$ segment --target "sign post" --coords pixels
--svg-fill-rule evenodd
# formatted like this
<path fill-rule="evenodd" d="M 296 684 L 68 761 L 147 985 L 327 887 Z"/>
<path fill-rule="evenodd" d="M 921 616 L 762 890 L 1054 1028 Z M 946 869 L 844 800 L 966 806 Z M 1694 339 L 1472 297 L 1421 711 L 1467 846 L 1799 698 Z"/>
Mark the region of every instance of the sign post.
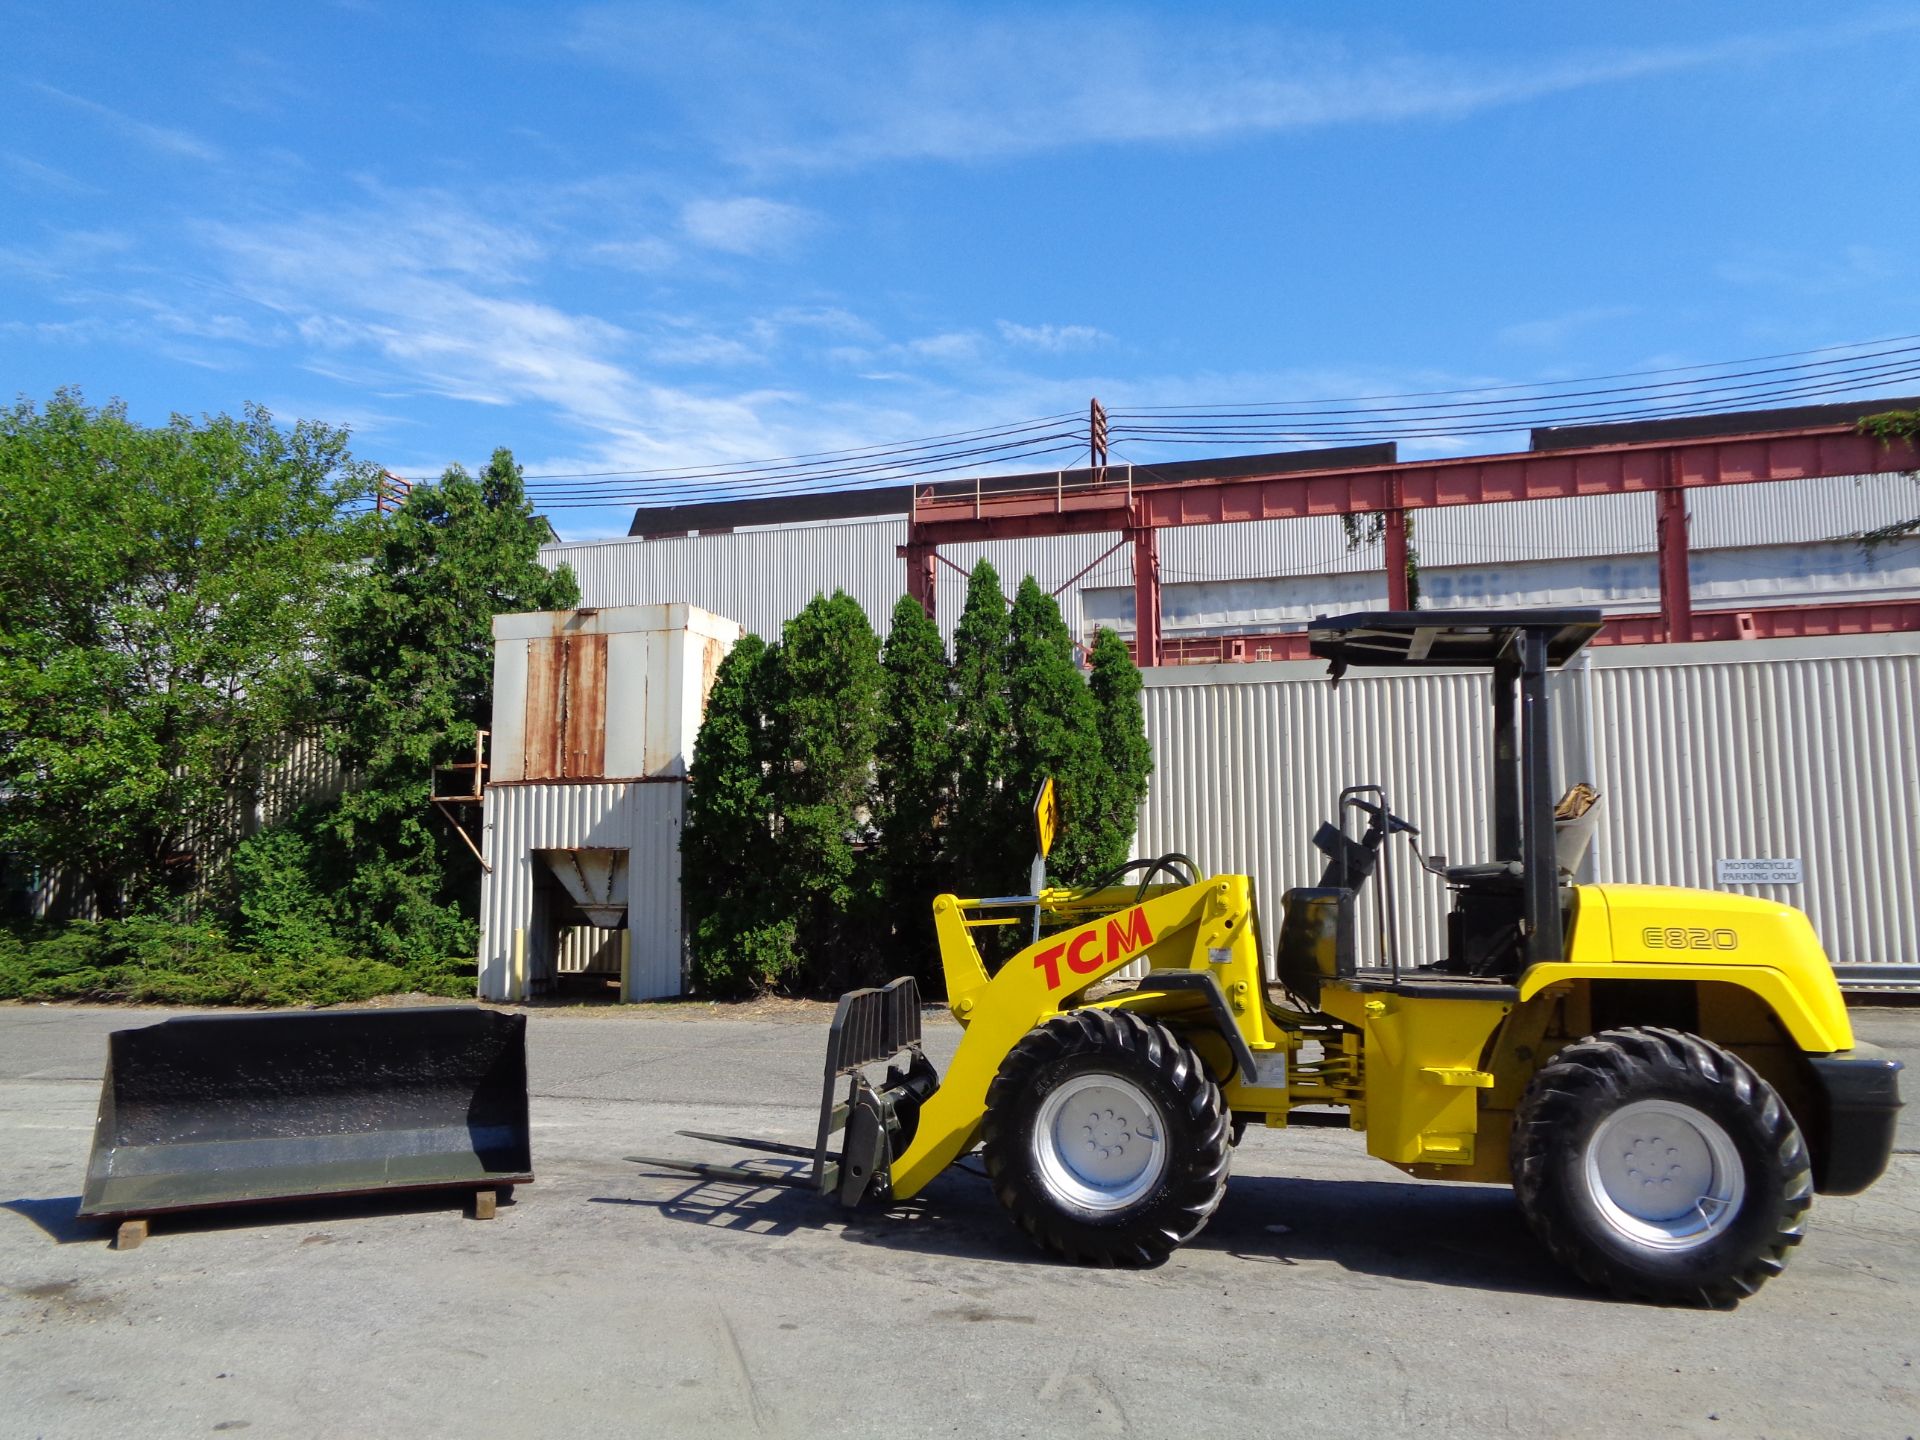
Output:
<path fill-rule="evenodd" d="M 1041 914 L 1040 897 L 1046 882 L 1046 862 L 1059 827 L 1059 806 L 1054 779 L 1050 776 L 1044 780 L 1034 801 L 1033 810 L 1036 844 L 1036 853 L 1030 876 L 1031 892 L 1035 898 L 1032 934 L 1033 942 L 1039 939 Z"/>

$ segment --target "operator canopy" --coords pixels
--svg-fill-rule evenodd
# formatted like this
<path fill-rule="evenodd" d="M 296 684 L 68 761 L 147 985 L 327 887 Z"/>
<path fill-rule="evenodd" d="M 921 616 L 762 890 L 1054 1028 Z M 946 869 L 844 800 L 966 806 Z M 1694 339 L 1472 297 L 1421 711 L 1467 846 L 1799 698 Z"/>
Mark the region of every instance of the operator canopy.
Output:
<path fill-rule="evenodd" d="M 1336 680 L 1350 666 L 1391 667 L 1489 667 L 1501 661 L 1518 662 L 1522 633 L 1531 632 L 1544 636 L 1548 669 L 1563 666 L 1598 632 L 1605 620 L 1600 610 L 1591 608 L 1543 608 L 1537 609 L 1364 612 L 1316 618 L 1308 623 L 1311 654 L 1330 661 L 1330 675 Z"/>

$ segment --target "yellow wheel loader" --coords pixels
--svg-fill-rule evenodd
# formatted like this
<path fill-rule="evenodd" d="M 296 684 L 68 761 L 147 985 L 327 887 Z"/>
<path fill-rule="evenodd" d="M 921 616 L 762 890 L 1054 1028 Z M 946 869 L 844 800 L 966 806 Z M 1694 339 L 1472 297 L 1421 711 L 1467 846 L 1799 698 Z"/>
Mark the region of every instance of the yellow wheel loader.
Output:
<path fill-rule="evenodd" d="M 1200 1231 L 1226 1191 L 1233 1143 L 1248 1124 L 1336 1126 L 1363 1133 L 1369 1153 L 1418 1177 L 1513 1184 L 1524 1217 L 1549 1251 L 1590 1284 L 1660 1302 L 1731 1305 L 1781 1269 L 1816 1193 L 1857 1193 L 1883 1173 L 1892 1145 L 1899 1063 L 1855 1041 L 1831 968 L 1804 914 L 1779 903 L 1715 892 L 1569 881 L 1595 815 L 1585 786 L 1557 807 L 1550 791 L 1548 678 L 1600 629 L 1598 611 L 1351 614 L 1312 622 L 1311 646 L 1338 678 L 1348 667 L 1485 669 L 1492 675 L 1492 859 L 1461 865 L 1413 854 L 1449 898 L 1445 959 L 1403 966 L 1389 879 L 1392 837 L 1419 833 L 1376 785 L 1349 787 L 1313 841 L 1326 860 L 1317 884 L 1288 891 L 1270 955 L 1248 876 L 1202 876 L 1180 855 L 1136 862 L 1092 889 L 1049 888 L 1039 861 L 1031 895 L 933 902 L 951 1012 L 966 1030 L 944 1077 L 922 1054 L 918 989 L 910 978 L 843 997 L 831 1030 L 815 1146 L 696 1135 L 811 1162 L 785 1180 L 854 1204 L 911 1198 L 963 1154 L 979 1150 L 999 1201 L 1043 1249 L 1091 1264 L 1153 1265 Z M 1032 942 L 989 974 L 973 935 L 983 926 L 1032 923 Z M 711 1178 L 768 1185 L 764 1169 L 633 1159 Z"/>

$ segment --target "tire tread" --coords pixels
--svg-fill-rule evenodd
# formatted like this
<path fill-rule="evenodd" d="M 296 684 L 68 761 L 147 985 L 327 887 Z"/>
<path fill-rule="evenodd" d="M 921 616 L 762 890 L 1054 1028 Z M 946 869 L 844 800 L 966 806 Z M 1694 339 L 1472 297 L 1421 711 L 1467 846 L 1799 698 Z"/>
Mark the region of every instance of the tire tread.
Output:
<path fill-rule="evenodd" d="M 1055 1017 L 1029 1032 L 1008 1053 L 990 1085 L 981 1136 L 983 1156 L 996 1196 L 1016 1225 L 1040 1247 L 1080 1263 L 1142 1267 L 1156 1265 L 1202 1229 L 1223 1199 L 1230 1167 L 1231 1123 L 1220 1091 L 1190 1048 L 1161 1023 L 1127 1011 L 1080 1009 Z M 1057 1211 L 1030 1181 L 1019 1155 L 1030 1083 L 1041 1070 L 1059 1061 L 1084 1055 L 1116 1061 L 1115 1071 L 1157 1076 L 1169 1088 L 1192 1143 L 1189 1153 L 1170 1155 L 1167 1180 L 1143 1212 L 1111 1225 L 1090 1224 Z"/>
<path fill-rule="evenodd" d="M 1564 1047 L 1534 1076 L 1514 1118 L 1511 1160 L 1514 1189 L 1529 1223 L 1550 1254 L 1590 1284 L 1635 1299 L 1723 1308 L 1733 1306 L 1783 1269 L 1788 1251 L 1801 1241 L 1813 1193 L 1810 1158 L 1797 1125 L 1773 1088 L 1740 1057 L 1698 1036 L 1657 1026 L 1607 1030 Z M 1566 1207 L 1555 1183 L 1568 1137 L 1595 1109 L 1660 1084 L 1700 1083 L 1720 1091 L 1752 1118 L 1762 1148 L 1777 1160 L 1781 1182 L 1772 1194 L 1752 1196 L 1750 1203 L 1772 1204 L 1772 1215 L 1760 1241 L 1718 1274 L 1654 1275 L 1633 1267 L 1594 1243 Z"/>

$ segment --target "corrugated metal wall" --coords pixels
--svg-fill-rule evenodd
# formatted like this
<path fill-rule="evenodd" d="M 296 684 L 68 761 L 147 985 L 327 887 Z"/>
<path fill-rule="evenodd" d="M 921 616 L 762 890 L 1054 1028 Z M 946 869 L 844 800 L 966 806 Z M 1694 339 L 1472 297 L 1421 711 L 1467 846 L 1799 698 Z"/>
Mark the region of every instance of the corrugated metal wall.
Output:
<path fill-rule="evenodd" d="M 1597 779 L 1610 807 L 1594 843 L 1597 878 L 1715 888 L 1715 861 L 1724 858 L 1800 858 L 1806 875 L 1802 885 L 1737 887 L 1807 910 L 1836 966 L 1909 966 L 1920 979 L 1920 894 L 1914 870 L 1920 862 L 1920 635 L 1900 635 L 1711 646 L 1646 647 L 1643 653 L 1595 654 L 1589 674 Z"/>
<path fill-rule="evenodd" d="M 1737 887 L 1807 909 L 1836 967 L 1901 967 L 1920 977 L 1920 658 L 1920 635 L 1891 635 L 1713 645 L 1636 647 L 1594 651 L 1555 685 L 1557 783 L 1588 777 L 1606 797 L 1590 878 L 1715 888 L 1716 859 L 1800 858 L 1806 881 L 1799 886 Z M 1424 826 L 1421 848 L 1463 862 L 1488 857 L 1488 708 L 1484 676 L 1455 673 L 1348 678 L 1334 691 L 1316 662 L 1149 671 L 1143 698 L 1157 766 L 1141 816 L 1140 853 L 1185 849 L 1207 869 L 1253 874 L 1269 925 L 1278 924 L 1280 892 L 1318 877 L 1321 860 L 1309 842 L 1343 785 L 1365 780 L 1384 784 L 1397 809 Z M 1410 945 L 1403 959 L 1423 964 L 1442 955 L 1444 891 L 1398 846 L 1395 890 Z"/>
<path fill-rule="evenodd" d="M 560 975 L 585 974 L 618 976 L 620 966 L 620 943 L 623 932 L 586 925 L 560 926 L 556 947 L 555 972 Z"/>
<path fill-rule="evenodd" d="M 513 972 L 516 931 L 524 934 L 526 979 L 534 993 L 559 973 L 557 918 L 551 885 L 534 850 L 542 848 L 605 848 L 628 850 L 628 913 L 631 936 L 629 998 L 643 999 L 680 993 L 682 982 L 682 925 L 679 844 L 685 804 L 686 783 L 674 780 L 655 782 L 547 782 L 488 786 L 485 797 L 483 852 L 491 869 L 482 882 L 479 992 L 485 999 L 517 998 Z"/>

